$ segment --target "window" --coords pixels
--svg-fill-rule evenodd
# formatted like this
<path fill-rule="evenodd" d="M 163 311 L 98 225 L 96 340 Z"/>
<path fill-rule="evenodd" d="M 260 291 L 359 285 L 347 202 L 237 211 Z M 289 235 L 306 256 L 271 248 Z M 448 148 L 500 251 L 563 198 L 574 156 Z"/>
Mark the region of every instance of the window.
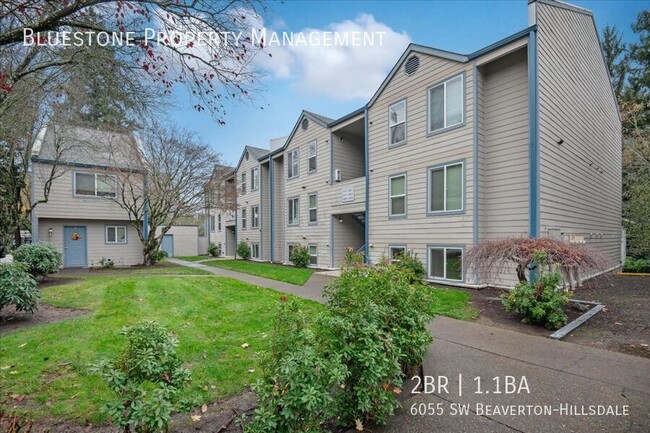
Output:
<path fill-rule="evenodd" d="M 219 214 L 217 216 L 217 230 L 220 231 L 222 230 L 222 216 L 223 215 Z"/>
<path fill-rule="evenodd" d="M 318 261 L 318 252 L 317 245 L 310 245 L 308 246 L 310 261 L 308 262 L 312 265 L 317 265 Z"/>
<path fill-rule="evenodd" d="M 432 213 L 441 212 L 463 211 L 463 162 L 429 169 L 428 190 L 428 212 Z"/>
<path fill-rule="evenodd" d="M 396 145 L 404 143 L 406 140 L 406 101 L 403 100 L 394 104 L 389 107 L 389 145 Z"/>
<path fill-rule="evenodd" d="M 428 117 L 429 121 L 428 130 L 430 133 L 463 123 L 464 98 L 463 85 L 463 76 L 461 75 L 428 89 L 428 100 L 429 110 Z"/>
<path fill-rule="evenodd" d="M 126 226 L 106 226 L 106 230 L 105 234 L 106 238 L 106 244 L 127 244 L 127 230 Z"/>
<path fill-rule="evenodd" d="M 299 198 L 295 197 L 288 200 L 288 225 L 299 225 Z"/>
<path fill-rule="evenodd" d="M 287 176 L 290 179 L 299 176 L 299 154 L 297 149 L 296 149 L 289 152 L 288 153 Z"/>
<path fill-rule="evenodd" d="M 317 142 L 313 141 L 308 144 L 308 172 L 312 172 L 316 171 L 317 167 Z"/>
<path fill-rule="evenodd" d="M 117 176 L 105 174 L 81 173 L 75 173 L 75 195 L 102 197 L 111 197 L 113 198 L 117 196 Z"/>
<path fill-rule="evenodd" d="M 251 208 L 252 220 L 251 227 L 254 228 L 259 228 L 259 206 L 252 206 Z"/>
<path fill-rule="evenodd" d="M 214 215 L 210 215 L 209 224 L 211 233 L 215 231 L 215 217 Z"/>
<path fill-rule="evenodd" d="M 246 208 L 242 208 L 241 211 L 242 229 L 246 229 L 247 227 L 247 210 Z"/>
<path fill-rule="evenodd" d="M 389 216 L 393 217 L 396 216 L 406 216 L 406 175 L 397 175 L 389 178 Z"/>
<path fill-rule="evenodd" d="M 251 253 L 251 258 L 255 259 L 259 259 L 260 258 L 259 243 L 251 243 L 251 249 L 250 247 Z"/>
<path fill-rule="evenodd" d="M 463 249 L 455 247 L 430 247 L 428 251 L 429 255 L 428 273 L 430 278 L 436 278 L 449 280 L 462 281 L 462 265 Z"/>
<path fill-rule="evenodd" d="M 242 173 L 241 176 L 241 192 L 242 194 L 246 194 L 246 173 Z"/>
<path fill-rule="evenodd" d="M 393 263 L 400 260 L 403 255 L 404 255 L 406 251 L 406 247 L 404 246 L 389 246 L 389 259 L 391 263 Z"/>
<path fill-rule="evenodd" d="M 317 194 L 309 194 L 308 198 L 309 212 L 309 224 L 313 224 L 317 223 Z"/>
<path fill-rule="evenodd" d="M 251 183 L 252 181 L 251 187 L 251 191 L 253 191 L 259 189 L 260 184 L 259 167 L 256 167 L 251 170 Z"/>

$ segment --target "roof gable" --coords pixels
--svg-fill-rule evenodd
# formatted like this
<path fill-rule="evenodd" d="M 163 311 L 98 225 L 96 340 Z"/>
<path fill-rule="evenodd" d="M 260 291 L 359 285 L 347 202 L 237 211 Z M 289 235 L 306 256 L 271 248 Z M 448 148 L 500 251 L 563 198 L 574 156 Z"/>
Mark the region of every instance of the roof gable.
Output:
<path fill-rule="evenodd" d="M 259 160 L 263 158 L 269 154 L 269 150 L 267 149 L 260 148 L 246 145 L 243 150 L 237 165 L 234 171 L 238 171 L 246 154 L 249 153 L 250 157 L 255 158 L 253 159 Z"/>

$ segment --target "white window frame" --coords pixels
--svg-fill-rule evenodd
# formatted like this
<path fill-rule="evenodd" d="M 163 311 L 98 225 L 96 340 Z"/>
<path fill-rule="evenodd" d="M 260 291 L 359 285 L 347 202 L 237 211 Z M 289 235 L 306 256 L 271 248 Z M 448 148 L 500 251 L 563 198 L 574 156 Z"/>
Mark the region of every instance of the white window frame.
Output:
<path fill-rule="evenodd" d="M 128 244 L 128 230 L 126 225 L 105 225 L 105 244 Z M 108 233 L 109 229 L 115 229 L 115 241 L 109 241 Z M 124 230 L 124 241 L 118 241 L 119 237 L 117 232 L 119 228 Z"/>
<path fill-rule="evenodd" d="M 300 201 L 299 197 L 292 197 L 287 199 L 287 226 L 298 226 L 300 223 Z M 291 209 L 293 207 L 294 215 L 291 214 Z M 288 204 L 294 202 L 292 206 Z"/>
<path fill-rule="evenodd" d="M 407 246 L 405 245 L 389 245 L 388 250 L 388 259 L 391 264 L 400 260 L 394 259 L 393 258 L 393 250 L 402 250 L 402 255 L 406 254 L 407 250 Z"/>
<path fill-rule="evenodd" d="M 458 282 L 464 282 L 463 273 L 463 260 L 465 251 L 464 247 L 458 246 L 448 246 L 428 245 L 427 248 L 427 260 L 426 267 L 427 277 L 430 279 L 451 281 Z M 447 277 L 447 250 L 455 250 L 461 252 L 460 271 L 460 279 L 451 279 Z M 431 275 L 431 250 L 443 250 L 443 277 L 437 277 Z"/>
<path fill-rule="evenodd" d="M 260 260 L 260 246 L 258 242 L 254 242 L 250 244 L 251 256 L 251 258 Z M 255 251 L 256 249 L 256 254 L 254 253 Z"/>
<path fill-rule="evenodd" d="M 308 173 L 312 173 L 317 171 L 317 141 L 315 140 L 308 143 Z M 314 167 L 312 170 L 311 166 L 311 162 L 313 158 L 314 163 Z M 312 148 L 313 150 L 313 155 L 312 152 Z"/>
<path fill-rule="evenodd" d="M 259 167 L 254 167 L 251 171 L 251 191 L 255 191 L 259 189 L 260 185 L 260 172 Z"/>
<path fill-rule="evenodd" d="M 316 225 L 318 222 L 318 194 L 316 193 L 312 193 L 308 194 L 308 223 L 311 225 Z M 310 199 L 312 196 L 315 197 L 316 201 L 315 206 L 311 207 Z M 312 215 L 312 211 L 316 212 L 315 213 L 315 218 L 313 221 L 311 217 Z"/>
<path fill-rule="evenodd" d="M 243 207 L 241 210 L 241 224 L 242 230 L 248 229 L 247 228 L 247 219 L 248 217 L 247 212 L 247 208 Z"/>
<path fill-rule="evenodd" d="M 316 244 L 308 244 L 307 249 L 308 247 L 309 257 L 309 264 L 312 266 L 317 266 L 318 264 L 318 245 Z M 312 254 L 311 249 L 313 248 L 316 250 L 315 254 Z M 312 263 L 312 258 L 315 258 L 315 263 Z"/>
<path fill-rule="evenodd" d="M 251 228 L 255 229 L 259 228 L 259 205 L 253 205 L 255 206 L 251 206 Z"/>
<path fill-rule="evenodd" d="M 389 196 L 389 217 L 394 218 L 399 218 L 407 216 L 407 177 L 406 173 L 402 173 L 389 176 L 388 194 Z M 392 196 L 392 180 L 403 176 L 404 180 L 404 192 L 403 194 Z M 392 202 L 394 198 L 401 198 L 404 197 L 404 213 L 398 214 L 394 214 L 392 208 Z"/>
<path fill-rule="evenodd" d="M 407 142 L 407 113 L 406 98 L 392 104 L 388 108 L 388 141 L 389 147 L 399 146 Z M 392 123 L 390 116 L 391 109 L 398 105 L 403 105 L 404 115 L 404 119 L 402 122 Z M 398 142 L 392 143 L 392 128 L 400 125 L 403 123 L 404 125 L 404 139 Z"/>
<path fill-rule="evenodd" d="M 242 174 L 241 172 L 240 180 L 241 194 L 243 195 L 247 193 L 247 183 L 246 174 L 244 171 Z"/>
<path fill-rule="evenodd" d="M 77 197 L 84 197 L 107 198 L 117 198 L 118 180 L 116 175 L 104 173 L 95 173 L 91 172 L 75 171 L 73 177 L 74 181 L 73 188 L 73 195 Z M 88 175 L 94 175 L 94 195 L 84 194 L 77 194 L 77 174 Z M 115 185 L 114 194 L 111 196 L 102 196 L 98 195 L 98 191 L 97 186 L 98 185 L 97 176 L 107 176 L 113 178 Z"/>
<path fill-rule="evenodd" d="M 465 198 L 465 172 L 464 161 L 458 161 L 427 168 L 427 186 L 426 190 L 427 198 L 427 213 L 431 215 L 449 213 L 460 213 L 464 212 Z M 447 168 L 459 165 L 461 166 L 461 199 L 460 201 L 461 205 L 460 209 L 447 209 Z M 431 210 L 432 202 L 431 204 L 432 172 L 440 169 L 444 169 L 443 180 L 444 178 L 443 195 L 444 193 L 443 200 L 444 210 Z"/>
<path fill-rule="evenodd" d="M 287 167 L 287 179 L 291 179 L 299 177 L 299 149 L 295 149 L 288 152 L 287 155 L 288 162 Z"/>
<path fill-rule="evenodd" d="M 442 82 L 432 86 L 427 89 L 427 134 L 434 134 L 465 123 L 465 77 L 463 73 L 450 78 Z M 447 124 L 447 84 L 452 81 L 456 80 L 456 79 L 460 78 L 461 84 L 461 120 L 457 123 L 451 124 Z M 431 95 L 434 89 L 438 88 L 443 85 L 443 127 L 434 130 L 432 129 L 431 114 Z"/>
<path fill-rule="evenodd" d="M 215 232 L 216 220 L 215 216 L 211 214 L 209 220 L 210 232 Z"/>

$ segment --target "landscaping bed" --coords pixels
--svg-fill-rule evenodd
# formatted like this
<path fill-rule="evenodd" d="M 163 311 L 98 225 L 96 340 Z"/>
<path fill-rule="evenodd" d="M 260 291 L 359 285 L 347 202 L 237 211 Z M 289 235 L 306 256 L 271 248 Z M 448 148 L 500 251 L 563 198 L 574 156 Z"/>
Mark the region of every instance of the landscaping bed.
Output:
<path fill-rule="evenodd" d="M 623 276 L 609 274 L 588 281 L 580 288 L 575 291 L 573 298 L 582 300 L 602 303 L 607 307 L 568 335 L 564 341 L 650 358 L 650 328 L 650 308 L 650 277 L 634 276 Z M 489 288 L 481 290 L 464 289 L 471 297 L 471 305 L 479 311 L 477 322 L 487 325 L 510 329 L 517 332 L 547 337 L 552 332 L 542 327 L 524 324 L 516 314 L 507 313 L 500 301 L 491 299 L 498 296 L 502 291 L 497 289 Z M 584 313 L 568 306 L 565 311 L 571 321 Z"/>

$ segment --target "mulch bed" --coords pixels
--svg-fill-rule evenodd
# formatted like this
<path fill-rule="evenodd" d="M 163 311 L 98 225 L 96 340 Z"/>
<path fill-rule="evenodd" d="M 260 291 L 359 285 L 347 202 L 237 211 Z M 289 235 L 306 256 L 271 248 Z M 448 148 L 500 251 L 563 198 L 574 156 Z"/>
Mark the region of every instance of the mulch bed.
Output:
<path fill-rule="evenodd" d="M 650 358 L 650 277 L 634 276 L 620 276 L 613 273 L 590 280 L 575 291 L 573 298 L 586 301 L 601 302 L 607 307 L 567 336 L 564 341 Z M 527 334 L 542 336 L 548 336 L 553 332 L 542 327 L 523 324 L 517 315 L 505 312 L 501 301 L 488 299 L 496 297 L 503 291 L 489 287 L 488 289 L 478 290 L 465 289 L 470 294 L 472 306 L 478 310 L 480 315 L 476 322 L 491 326 L 500 327 Z M 569 307 L 566 310 L 570 322 L 584 313 Z"/>

